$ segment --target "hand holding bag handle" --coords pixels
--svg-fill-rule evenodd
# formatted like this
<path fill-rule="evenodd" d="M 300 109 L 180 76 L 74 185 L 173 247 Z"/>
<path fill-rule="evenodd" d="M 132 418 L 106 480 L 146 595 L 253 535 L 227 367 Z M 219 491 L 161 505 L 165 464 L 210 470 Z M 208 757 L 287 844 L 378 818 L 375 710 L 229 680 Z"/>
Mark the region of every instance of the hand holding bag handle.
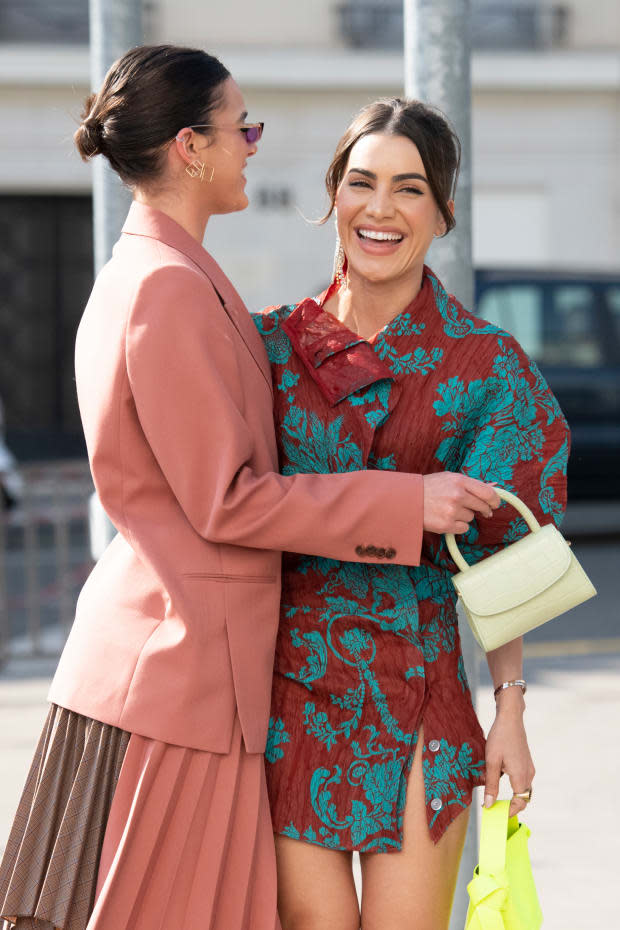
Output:
<path fill-rule="evenodd" d="M 532 511 L 514 494 L 502 488 L 494 488 L 500 498 L 510 504 L 522 515 L 531 531 L 534 533 L 541 531 L 541 526 Z M 458 548 L 454 534 L 446 534 L 445 537 L 447 546 L 452 558 L 461 571 L 465 571 L 469 570 L 471 566 L 465 561 Z"/>
<path fill-rule="evenodd" d="M 447 548 L 460 571 L 452 577 L 452 582 L 460 597 L 475 638 L 485 651 L 496 649 L 595 595 L 596 591 L 568 544 L 553 524 L 541 525 L 531 511 L 516 495 L 501 488 L 495 488 L 499 497 L 513 506 L 524 518 L 531 532 L 474 565 L 469 565 L 459 551 L 454 535 L 446 534 Z"/>

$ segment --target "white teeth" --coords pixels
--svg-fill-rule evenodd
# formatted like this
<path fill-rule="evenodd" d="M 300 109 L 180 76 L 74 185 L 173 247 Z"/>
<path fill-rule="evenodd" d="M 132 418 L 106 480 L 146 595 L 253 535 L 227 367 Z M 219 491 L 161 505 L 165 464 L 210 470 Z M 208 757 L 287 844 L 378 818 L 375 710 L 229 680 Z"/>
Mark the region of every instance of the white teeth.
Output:
<path fill-rule="evenodd" d="M 364 238 L 367 238 L 379 241 L 399 241 L 403 238 L 401 234 L 365 229 L 359 229 L 359 235 Z"/>

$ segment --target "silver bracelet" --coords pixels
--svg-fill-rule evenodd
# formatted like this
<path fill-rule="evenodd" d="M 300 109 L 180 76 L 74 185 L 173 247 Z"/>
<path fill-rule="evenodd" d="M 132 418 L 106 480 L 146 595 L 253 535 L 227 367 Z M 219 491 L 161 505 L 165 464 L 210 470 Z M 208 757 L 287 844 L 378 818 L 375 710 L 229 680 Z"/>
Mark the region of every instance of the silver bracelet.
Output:
<path fill-rule="evenodd" d="M 494 698 L 497 699 L 498 694 L 502 691 L 509 688 L 515 686 L 519 686 L 522 690 L 524 696 L 527 690 L 527 685 L 525 680 L 520 679 L 514 680 L 506 681 L 499 685 L 494 691 Z"/>

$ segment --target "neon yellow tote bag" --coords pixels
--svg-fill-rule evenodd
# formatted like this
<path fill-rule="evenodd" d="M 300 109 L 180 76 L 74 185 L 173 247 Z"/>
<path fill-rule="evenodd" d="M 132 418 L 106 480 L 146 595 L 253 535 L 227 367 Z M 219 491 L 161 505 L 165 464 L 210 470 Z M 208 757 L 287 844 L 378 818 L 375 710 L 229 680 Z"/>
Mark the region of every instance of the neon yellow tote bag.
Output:
<path fill-rule="evenodd" d="M 490 808 L 482 809 L 479 863 L 468 886 L 470 901 L 464 930 L 539 930 L 542 924 L 542 915 L 534 882 L 528 850 L 529 829 L 515 817 L 508 818 L 510 801 L 498 801 Z"/>

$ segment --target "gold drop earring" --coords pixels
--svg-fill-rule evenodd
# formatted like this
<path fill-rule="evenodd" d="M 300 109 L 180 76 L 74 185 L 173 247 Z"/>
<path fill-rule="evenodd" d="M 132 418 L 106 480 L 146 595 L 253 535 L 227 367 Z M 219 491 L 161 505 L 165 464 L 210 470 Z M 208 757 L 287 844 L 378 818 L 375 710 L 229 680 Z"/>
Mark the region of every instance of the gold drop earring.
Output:
<path fill-rule="evenodd" d="M 197 158 L 186 166 L 185 170 L 188 175 L 193 178 L 199 178 L 201 182 L 205 180 L 205 173 L 207 166 Z M 214 167 L 211 167 L 211 171 L 210 175 L 207 179 L 208 183 L 212 182 L 214 175 Z"/>
<path fill-rule="evenodd" d="M 347 283 L 348 274 L 344 267 L 347 263 L 346 256 L 340 238 L 337 225 L 337 212 L 334 208 L 334 217 L 336 229 L 336 244 L 332 276 L 332 280 L 336 281 L 340 288 Z"/>
<path fill-rule="evenodd" d="M 346 279 L 345 266 L 346 258 L 343 247 L 339 238 L 338 237 L 337 241 L 334 259 L 333 277 L 340 287 L 346 283 Z"/>

